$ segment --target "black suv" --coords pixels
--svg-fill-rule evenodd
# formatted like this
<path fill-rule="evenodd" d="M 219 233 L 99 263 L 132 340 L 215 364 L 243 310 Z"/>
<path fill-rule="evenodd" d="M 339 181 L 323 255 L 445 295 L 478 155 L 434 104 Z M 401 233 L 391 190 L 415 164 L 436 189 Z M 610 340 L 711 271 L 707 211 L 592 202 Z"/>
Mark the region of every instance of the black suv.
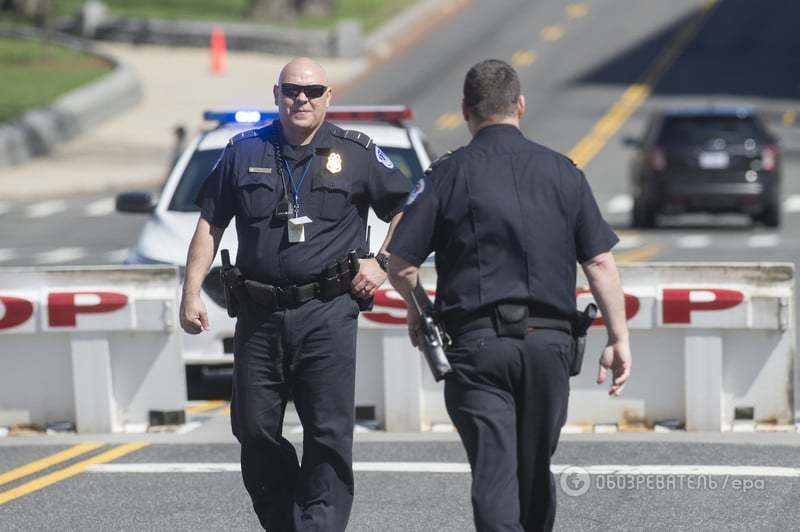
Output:
<path fill-rule="evenodd" d="M 638 149 L 631 166 L 633 198 L 632 227 L 654 227 L 657 213 L 669 214 L 688 212 L 742 212 L 770 227 L 777 227 L 780 222 L 780 185 L 779 152 L 776 139 L 766 130 L 760 117 L 750 109 L 734 108 L 705 108 L 699 109 L 662 111 L 653 115 L 647 126 L 642 139 L 625 138 L 624 143 Z"/>

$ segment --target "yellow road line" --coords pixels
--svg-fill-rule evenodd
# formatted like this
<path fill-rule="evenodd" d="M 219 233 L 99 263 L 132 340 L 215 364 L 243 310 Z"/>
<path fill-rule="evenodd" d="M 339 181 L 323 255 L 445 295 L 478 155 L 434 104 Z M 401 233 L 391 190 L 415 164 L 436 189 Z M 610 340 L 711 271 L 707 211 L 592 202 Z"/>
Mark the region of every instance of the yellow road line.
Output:
<path fill-rule="evenodd" d="M 217 412 L 220 415 L 230 415 L 231 411 L 231 407 L 230 406 L 226 406 L 228 407 L 222 409 Z"/>
<path fill-rule="evenodd" d="M 195 414 L 208 411 L 217 409 L 222 407 L 226 405 L 226 401 L 218 400 L 212 401 L 207 401 L 203 403 L 187 407 L 185 410 L 187 414 Z"/>
<path fill-rule="evenodd" d="M 584 17 L 589 12 L 589 6 L 585 3 L 574 3 L 566 6 L 565 10 L 568 17 L 572 19 Z"/>
<path fill-rule="evenodd" d="M 109 462 L 116 459 L 147 446 L 147 443 L 127 443 L 116 447 L 110 450 L 62 469 L 35 479 L 10 490 L 0 492 L 0 505 L 49 486 L 66 479 L 77 475 L 85 471 L 89 466 Z"/>
<path fill-rule="evenodd" d="M 784 126 L 790 126 L 795 124 L 797 120 L 797 111 L 793 110 L 786 110 L 782 115 L 782 122 Z"/>
<path fill-rule="evenodd" d="M 448 112 L 450 113 L 445 113 L 439 116 L 435 122 L 436 129 L 454 129 L 460 126 L 463 121 L 462 113 L 458 112 Z"/>
<path fill-rule="evenodd" d="M 651 94 L 658 81 L 684 51 L 686 47 L 699 30 L 718 0 L 707 0 L 700 14 L 687 24 L 665 49 L 660 54 L 644 74 L 639 82 L 632 84 L 612 107 L 572 149 L 568 155 L 579 167 L 584 167 L 594 158 L 610 139 Z"/>
<path fill-rule="evenodd" d="M 535 62 L 537 58 L 536 52 L 529 50 L 519 50 L 512 55 L 511 60 L 512 65 L 517 68 L 529 66 Z"/>
<path fill-rule="evenodd" d="M 6 472 L 0 475 L 0 485 L 2 485 L 32 474 L 57 464 L 81 455 L 101 447 L 103 443 L 82 443 L 35 461 L 29 463 L 20 467 Z"/>
<path fill-rule="evenodd" d="M 542 29 L 541 34 L 542 39 L 548 42 L 553 42 L 558 40 L 562 38 L 564 31 L 562 27 L 557 25 L 551 25 L 553 26 L 548 26 Z"/>
<path fill-rule="evenodd" d="M 650 244 L 637 249 L 615 255 L 615 259 L 617 263 L 630 263 L 644 261 L 657 255 L 663 250 L 662 246 L 655 244 Z"/>

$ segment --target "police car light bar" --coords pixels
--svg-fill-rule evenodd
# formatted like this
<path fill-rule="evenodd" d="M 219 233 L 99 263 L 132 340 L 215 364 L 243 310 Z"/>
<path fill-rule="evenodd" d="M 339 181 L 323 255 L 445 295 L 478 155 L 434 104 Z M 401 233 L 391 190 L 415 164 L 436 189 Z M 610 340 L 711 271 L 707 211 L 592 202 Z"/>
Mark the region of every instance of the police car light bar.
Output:
<path fill-rule="evenodd" d="M 413 118 L 413 110 L 405 106 L 399 105 L 394 106 L 388 105 L 386 106 L 331 106 L 328 110 L 326 117 L 330 120 L 352 120 L 369 121 L 400 122 L 404 120 L 409 120 Z"/>
<path fill-rule="evenodd" d="M 374 121 L 397 123 L 413 118 L 413 112 L 409 107 L 398 105 L 394 106 L 389 105 L 385 106 L 330 106 L 325 117 L 329 120 Z M 218 122 L 220 125 L 233 123 L 254 124 L 276 120 L 279 116 L 277 110 L 238 110 L 236 111 L 207 111 L 202 115 L 205 120 Z"/>

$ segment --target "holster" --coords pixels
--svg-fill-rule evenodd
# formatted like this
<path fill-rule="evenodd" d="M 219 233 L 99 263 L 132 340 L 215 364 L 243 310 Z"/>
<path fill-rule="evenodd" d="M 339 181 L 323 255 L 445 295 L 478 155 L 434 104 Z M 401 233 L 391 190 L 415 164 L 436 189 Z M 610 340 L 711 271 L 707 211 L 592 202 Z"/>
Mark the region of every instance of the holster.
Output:
<path fill-rule="evenodd" d="M 220 279 L 223 289 L 225 304 L 229 317 L 237 317 L 240 302 L 244 301 L 244 278 L 239 269 L 233 266 L 230 261 L 229 251 L 226 249 L 221 250 L 222 262 L 222 266 L 220 270 Z"/>
<path fill-rule="evenodd" d="M 580 372 L 582 368 L 588 330 L 598 314 L 598 307 L 593 303 L 589 303 L 584 311 L 576 313 L 576 319 L 573 327 L 574 343 L 574 347 L 573 360 L 570 369 L 570 376 L 577 376 Z"/>
<path fill-rule="evenodd" d="M 525 338 L 528 328 L 529 308 L 527 305 L 507 304 L 499 304 L 494 307 L 494 314 L 493 316 L 494 326 L 498 336 L 520 338 Z"/>

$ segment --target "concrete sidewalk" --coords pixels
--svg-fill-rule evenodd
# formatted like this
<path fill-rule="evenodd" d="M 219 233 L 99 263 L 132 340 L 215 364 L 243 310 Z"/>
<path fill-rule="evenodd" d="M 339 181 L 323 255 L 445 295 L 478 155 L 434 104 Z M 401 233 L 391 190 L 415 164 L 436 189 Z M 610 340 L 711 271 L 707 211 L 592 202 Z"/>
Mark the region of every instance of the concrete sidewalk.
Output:
<path fill-rule="evenodd" d="M 19 166 L 0 169 L 0 196 L 4 200 L 24 200 L 159 186 L 166 176 L 174 145 L 173 128 L 180 124 L 187 128 L 189 139 L 203 127 L 202 112 L 207 109 L 219 109 L 243 107 L 258 108 L 273 106 L 272 88 L 280 69 L 291 57 L 249 52 L 228 52 L 226 73 L 222 76 L 211 75 L 209 51 L 203 49 L 104 44 L 97 49 L 110 54 L 129 66 L 141 81 L 144 93 L 141 103 L 132 109 L 57 147 L 50 156 L 33 160 Z M 330 59 L 322 61 L 335 92 L 336 87 L 364 72 L 368 65 L 367 59 Z"/>

